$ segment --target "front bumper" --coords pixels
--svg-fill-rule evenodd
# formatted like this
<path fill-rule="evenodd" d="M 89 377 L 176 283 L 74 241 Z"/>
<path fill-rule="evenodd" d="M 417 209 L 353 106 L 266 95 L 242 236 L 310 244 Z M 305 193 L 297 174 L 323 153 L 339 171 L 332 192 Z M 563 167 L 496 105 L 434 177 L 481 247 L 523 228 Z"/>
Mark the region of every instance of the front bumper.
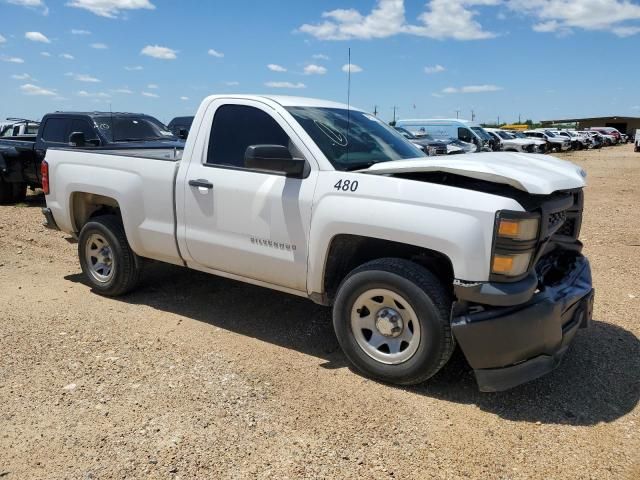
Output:
<path fill-rule="evenodd" d="M 594 292 L 592 286 L 590 266 L 586 258 L 578 254 L 562 279 L 550 286 L 539 286 L 536 293 L 531 292 L 531 278 L 524 279 L 522 288 L 513 287 L 513 296 L 504 290 L 504 284 L 489 283 L 483 290 L 476 285 L 456 287 L 456 295 L 462 305 L 467 305 L 465 313 L 452 317 L 452 331 L 474 372 L 481 391 L 490 392 L 506 390 L 539 377 L 551 371 L 557 366 L 578 329 L 588 327 L 592 317 Z M 518 304 L 527 293 L 530 299 L 524 303 Z M 487 306 L 478 312 L 474 306 Z M 506 306 L 510 297 L 514 301 L 510 306 Z M 489 307 L 497 304 L 501 307 Z"/>

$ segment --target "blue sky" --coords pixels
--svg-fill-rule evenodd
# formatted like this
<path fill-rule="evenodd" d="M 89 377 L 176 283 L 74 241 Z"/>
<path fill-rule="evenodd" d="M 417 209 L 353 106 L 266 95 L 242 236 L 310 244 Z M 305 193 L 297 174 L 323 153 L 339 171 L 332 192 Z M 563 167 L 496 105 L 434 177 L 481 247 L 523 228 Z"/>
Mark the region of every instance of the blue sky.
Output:
<path fill-rule="evenodd" d="M 194 0 L 0 0 L 0 118 L 22 116 L 36 119 L 53 110 L 109 110 L 146 112 L 167 123 L 173 116 L 194 113 L 203 96 L 223 92 L 290 94 L 346 101 L 347 49 L 352 50 L 352 104 L 371 111 L 376 104 L 381 117 L 389 121 L 395 104 L 399 117 L 454 117 L 469 118 L 473 108 L 479 121 L 556 118 L 615 114 L 640 116 L 640 49 L 640 3 L 620 0 L 329 0 L 325 1 L 271 0 L 198 1 Z"/>

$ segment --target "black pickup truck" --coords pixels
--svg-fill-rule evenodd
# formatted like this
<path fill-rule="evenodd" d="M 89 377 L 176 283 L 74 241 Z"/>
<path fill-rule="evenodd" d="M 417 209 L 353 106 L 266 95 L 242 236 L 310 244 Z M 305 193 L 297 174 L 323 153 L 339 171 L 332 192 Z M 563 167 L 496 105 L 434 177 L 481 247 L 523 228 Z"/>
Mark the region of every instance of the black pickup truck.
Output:
<path fill-rule="evenodd" d="M 24 135 L 0 138 L 0 203 L 12 203 L 22 201 L 26 194 L 27 188 L 35 189 L 41 187 L 41 178 L 40 167 L 47 149 L 52 147 L 93 149 L 144 148 L 184 148 L 184 140 L 178 138 L 164 125 L 156 119 L 144 114 L 105 112 L 55 112 L 44 116 L 41 122 L 36 135 Z"/>

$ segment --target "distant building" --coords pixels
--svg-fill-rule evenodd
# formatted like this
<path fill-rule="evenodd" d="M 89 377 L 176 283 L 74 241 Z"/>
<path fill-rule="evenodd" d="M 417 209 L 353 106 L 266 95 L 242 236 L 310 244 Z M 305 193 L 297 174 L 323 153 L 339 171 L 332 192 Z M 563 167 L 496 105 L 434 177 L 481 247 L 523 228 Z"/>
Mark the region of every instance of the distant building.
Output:
<path fill-rule="evenodd" d="M 640 117 L 610 116 L 608 117 L 601 117 L 579 118 L 569 119 L 545 120 L 541 122 L 544 127 L 573 124 L 578 130 L 587 129 L 591 127 L 613 127 L 623 133 L 634 134 L 636 129 L 640 129 Z"/>

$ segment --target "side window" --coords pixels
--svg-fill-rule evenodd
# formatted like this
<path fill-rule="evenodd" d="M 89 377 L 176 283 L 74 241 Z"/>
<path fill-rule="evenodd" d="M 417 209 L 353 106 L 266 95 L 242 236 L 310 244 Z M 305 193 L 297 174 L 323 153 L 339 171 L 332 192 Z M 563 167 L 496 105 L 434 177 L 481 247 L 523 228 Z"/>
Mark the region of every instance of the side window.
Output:
<path fill-rule="evenodd" d="M 69 132 L 69 135 L 74 132 L 80 132 L 84 133 L 86 140 L 93 140 L 98 139 L 94 129 L 91 125 L 87 120 L 79 119 L 74 119 L 71 124 L 71 128 Z"/>
<path fill-rule="evenodd" d="M 458 130 L 458 139 L 463 141 L 466 142 L 470 143 L 472 142 L 472 138 L 471 134 L 468 129 L 463 127 L 459 127 Z"/>
<path fill-rule="evenodd" d="M 67 143 L 68 139 L 65 138 L 68 124 L 67 120 L 63 118 L 51 118 L 46 121 L 43 132 L 42 136 L 44 140 L 48 142 L 63 143 Z"/>
<path fill-rule="evenodd" d="M 227 165 L 237 167 L 244 167 L 244 156 L 247 146 L 263 144 L 289 146 L 289 137 L 273 118 L 266 113 L 253 107 L 238 105 L 223 105 L 217 109 L 213 121 L 209 143 L 206 164 Z"/>

